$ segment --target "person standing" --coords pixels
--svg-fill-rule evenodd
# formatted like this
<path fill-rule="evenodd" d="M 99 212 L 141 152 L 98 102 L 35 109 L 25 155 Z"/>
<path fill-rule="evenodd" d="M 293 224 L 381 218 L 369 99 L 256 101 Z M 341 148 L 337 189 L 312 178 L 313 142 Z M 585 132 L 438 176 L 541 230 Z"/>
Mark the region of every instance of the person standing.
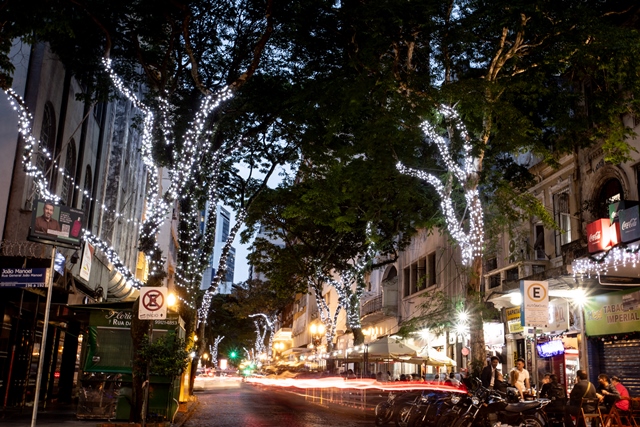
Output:
<path fill-rule="evenodd" d="M 490 359 L 490 363 L 482 370 L 481 375 L 481 379 L 482 385 L 486 388 L 492 389 L 496 386 L 496 382 L 498 378 L 498 371 L 497 367 L 499 363 L 499 358 L 496 356 L 492 356 Z"/>
<path fill-rule="evenodd" d="M 627 389 L 620 381 L 619 377 L 615 376 L 611 376 L 611 381 L 612 385 L 616 388 L 620 396 L 620 398 L 615 404 L 618 410 L 623 411 L 629 411 L 630 405 L 629 399 L 630 395 Z"/>
<path fill-rule="evenodd" d="M 581 415 L 582 398 L 586 398 L 597 399 L 596 389 L 590 381 L 588 381 L 588 376 L 585 370 L 578 370 L 576 373 L 576 382 L 569 396 L 569 403 L 565 408 L 564 419 L 565 417 L 565 426 L 572 427 L 575 425 L 572 419 L 572 415 L 577 418 Z M 597 408 L 588 406 L 584 408 L 586 412 L 594 412 Z"/>

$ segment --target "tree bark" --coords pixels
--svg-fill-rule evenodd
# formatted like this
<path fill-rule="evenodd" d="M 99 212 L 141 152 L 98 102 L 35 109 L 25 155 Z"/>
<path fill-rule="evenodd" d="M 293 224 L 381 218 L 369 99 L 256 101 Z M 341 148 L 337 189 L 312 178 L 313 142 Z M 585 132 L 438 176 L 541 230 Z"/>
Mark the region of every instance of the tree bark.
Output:
<path fill-rule="evenodd" d="M 131 328 L 131 334 L 133 349 L 132 386 L 132 399 L 131 410 L 129 418 L 129 422 L 140 422 L 144 395 L 143 388 L 143 384 L 146 378 L 146 365 L 148 362 L 142 357 L 140 351 L 144 338 L 148 339 L 148 335 L 150 326 L 150 321 L 138 319 L 139 305 L 139 298 L 133 303 L 133 312 Z"/>
<path fill-rule="evenodd" d="M 470 344 L 471 348 L 470 359 L 470 370 L 474 375 L 479 376 L 482 369 L 486 364 L 486 354 L 483 327 L 482 306 L 484 302 L 480 292 L 480 287 L 483 270 L 482 255 L 476 255 L 473 260 L 471 268 L 468 293 L 467 296 L 467 308 L 469 311 L 470 333 Z"/>

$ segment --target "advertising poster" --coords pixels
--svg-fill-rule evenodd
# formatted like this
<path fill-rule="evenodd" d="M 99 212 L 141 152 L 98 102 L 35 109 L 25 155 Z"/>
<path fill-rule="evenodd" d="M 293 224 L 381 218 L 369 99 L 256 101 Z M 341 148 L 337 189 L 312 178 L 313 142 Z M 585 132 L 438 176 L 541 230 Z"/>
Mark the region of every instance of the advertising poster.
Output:
<path fill-rule="evenodd" d="M 37 242 L 72 248 L 79 248 L 82 236 L 82 227 L 84 216 L 83 212 L 77 209 L 40 200 L 37 200 L 34 206 L 28 239 Z"/>
<path fill-rule="evenodd" d="M 586 333 L 590 336 L 607 335 L 621 333 L 635 332 L 640 330 L 640 288 L 633 288 L 628 290 L 614 292 L 590 297 L 584 307 Z"/>

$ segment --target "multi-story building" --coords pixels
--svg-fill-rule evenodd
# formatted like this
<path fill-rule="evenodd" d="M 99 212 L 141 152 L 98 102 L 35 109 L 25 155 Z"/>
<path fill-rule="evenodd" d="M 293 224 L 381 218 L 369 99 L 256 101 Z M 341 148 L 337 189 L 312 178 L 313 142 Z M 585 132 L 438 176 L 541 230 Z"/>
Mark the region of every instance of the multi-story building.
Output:
<path fill-rule="evenodd" d="M 4 280 L 0 289 L 0 393 L 6 407 L 33 405 L 39 357 L 44 358 L 40 399 L 71 401 L 77 381 L 85 318 L 75 307 L 107 300 L 114 301 L 132 300 L 138 295 L 131 279 L 145 280 L 148 268 L 145 257 L 137 250 L 138 229 L 145 210 L 146 171 L 141 158 L 141 130 L 134 123 L 140 114 L 130 102 L 121 98 L 108 102 L 94 103 L 79 100 L 84 87 L 44 44 L 28 45 L 16 41 L 11 54 L 15 67 L 13 89 L 22 98 L 33 117 L 29 124 L 38 145 L 30 159 L 23 158 L 26 142 L 18 133 L 19 116 L 4 97 L 0 101 L 0 138 L 3 186 L 0 190 L 0 234 L 2 238 L 1 269 L 31 268 L 48 269 L 51 263 L 53 244 L 28 240 L 32 227 L 33 210 L 42 206 L 34 177 L 25 173 L 23 160 L 36 167 L 46 179 L 44 189 L 60 197 L 54 211 L 61 224 L 65 220 L 60 212 L 73 212 L 85 220 L 82 227 L 93 235 L 99 244 L 68 248 L 59 245 L 56 250 L 57 267 L 54 276 L 46 345 L 41 349 L 47 290 L 41 287 L 19 287 Z M 119 255 L 117 260 L 102 250 L 110 247 Z M 77 235 L 80 223 L 67 232 Z M 125 267 L 135 276 L 126 275 Z"/>
<path fill-rule="evenodd" d="M 209 264 L 203 273 L 201 285 L 201 290 L 209 289 L 217 273 L 219 267 L 220 259 L 230 233 L 230 214 L 228 210 L 219 205 L 215 206 L 215 211 L 211 207 L 208 203 L 203 215 L 202 228 L 207 222 L 208 215 L 216 215 L 217 217 L 213 251 L 209 260 Z M 235 248 L 231 247 L 226 262 L 226 269 L 224 278 L 219 285 L 217 289 L 217 293 L 224 294 L 230 294 L 234 279 L 235 261 Z"/>

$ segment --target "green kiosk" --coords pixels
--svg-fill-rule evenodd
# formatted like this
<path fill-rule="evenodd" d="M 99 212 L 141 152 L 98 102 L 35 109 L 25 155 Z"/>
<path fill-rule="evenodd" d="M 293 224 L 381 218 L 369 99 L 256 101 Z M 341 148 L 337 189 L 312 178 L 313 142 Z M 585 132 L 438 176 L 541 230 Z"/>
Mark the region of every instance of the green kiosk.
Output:
<path fill-rule="evenodd" d="M 128 420 L 131 412 L 133 346 L 130 330 L 133 314 L 132 303 L 116 303 L 106 307 L 102 305 L 90 309 L 88 332 L 83 342 L 83 348 L 80 360 L 82 364 L 79 382 L 79 393 L 77 419 L 105 419 Z M 152 371 L 150 379 L 148 420 L 171 420 L 177 410 L 180 387 L 179 377 L 174 378 L 155 376 Z M 176 313 L 167 313 L 167 319 L 154 321 L 152 340 L 173 330 L 177 337 L 184 339 L 185 335 L 184 324 Z"/>

